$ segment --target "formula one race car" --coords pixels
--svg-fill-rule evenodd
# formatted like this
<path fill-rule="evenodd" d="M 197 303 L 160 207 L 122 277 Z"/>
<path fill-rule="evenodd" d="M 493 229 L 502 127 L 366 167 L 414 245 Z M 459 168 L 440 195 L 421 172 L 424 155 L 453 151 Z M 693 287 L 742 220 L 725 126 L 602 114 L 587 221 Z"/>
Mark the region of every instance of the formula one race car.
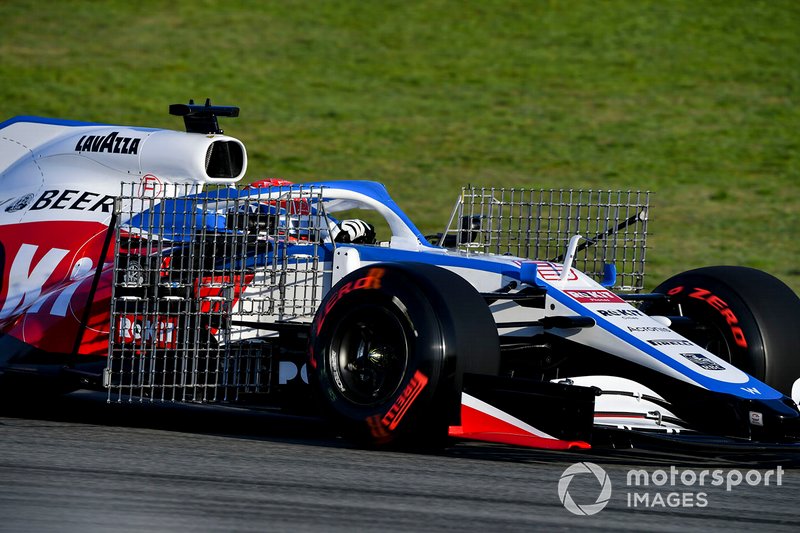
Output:
<path fill-rule="evenodd" d="M 744 267 L 712 267 L 687 271 L 642 294 L 650 194 L 641 192 L 463 188 L 442 234 L 424 236 L 377 182 L 340 181 L 296 184 L 279 179 L 237 187 L 247 168 L 244 144 L 220 132 L 218 116 L 237 117 L 239 108 L 204 105 L 172 105 L 169 112 L 184 117 L 186 132 L 20 117 L 0 123 L 0 388 L 6 397 L 40 398 L 81 388 L 107 390 L 109 402 L 221 402 L 278 407 L 286 412 L 327 416 L 345 436 L 368 445 L 440 446 L 453 437 L 558 449 L 636 441 L 635 437 L 712 438 L 737 445 L 792 445 L 800 440 L 800 300 L 786 285 L 768 274 Z"/>

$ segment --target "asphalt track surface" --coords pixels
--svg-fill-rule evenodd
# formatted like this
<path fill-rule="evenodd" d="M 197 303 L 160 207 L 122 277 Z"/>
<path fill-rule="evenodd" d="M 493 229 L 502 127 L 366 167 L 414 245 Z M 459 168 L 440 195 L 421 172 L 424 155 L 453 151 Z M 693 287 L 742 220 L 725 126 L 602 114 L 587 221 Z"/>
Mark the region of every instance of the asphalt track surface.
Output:
<path fill-rule="evenodd" d="M 45 407 L 7 406 L 0 409 L 0 531 L 52 531 L 489 531 L 580 530 L 649 531 L 725 530 L 797 531 L 800 520 L 800 461 L 790 455 L 689 458 L 685 455 L 623 450 L 585 453 L 540 451 L 477 443 L 460 443 L 437 455 L 361 450 L 335 437 L 320 422 L 225 408 L 106 405 L 103 395 L 77 392 Z M 613 488 L 606 508 L 592 516 L 577 516 L 567 511 L 558 496 L 558 481 L 568 466 L 585 460 L 605 469 Z M 672 466 L 679 472 L 721 469 L 726 479 L 734 469 L 760 478 L 779 465 L 783 468 L 781 484 L 751 486 L 745 481 L 727 491 L 725 485 L 627 486 L 627 474 L 630 469 L 670 472 Z M 566 489 L 578 506 L 597 502 L 601 483 L 591 474 L 576 475 Z M 651 506 L 628 504 L 632 494 L 648 492 Z M 670 493 L 695 506 L 669 506 Z"/>

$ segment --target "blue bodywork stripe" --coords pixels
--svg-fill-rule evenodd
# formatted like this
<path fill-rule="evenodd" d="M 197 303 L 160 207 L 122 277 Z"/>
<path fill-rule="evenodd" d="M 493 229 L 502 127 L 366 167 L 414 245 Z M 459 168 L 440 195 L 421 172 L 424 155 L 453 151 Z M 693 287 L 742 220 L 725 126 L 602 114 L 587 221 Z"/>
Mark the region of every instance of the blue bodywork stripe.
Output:
<path fill-rule="evenodd" d="M 507 263 L 480 259 L 473 256 L 468 257 L 464 256 L 423 252 L 407 250 L 397 250 L 372 246 L 349 245 L 358 249 L 360 258 L 368 261 L 405 262 L 414 262 L 446 267 L 458 267 L 492 273 L 519 279 L 519 269 Z"/>
<path fill-rule="evenodd" d="M 598 314 L 580 305 L 568 296 L 555 289 L 547 293 L 562 304 L 579 314 L 583 314 L 588 311 L 601 327 L 654 358 L 712 391 L 730 394 L 744 399 L 777 399 L 783 397 L 783 394 L 760 381 L 745 373 L 749 379 L 743 383 L 732 383 L 714 379 L 699 373 L 685 366 L 650 346 L 646 343 L 610 322 Z M 761 394 L 750 394 L 742 389 L 746 387 L 750 388 L 755 387 Z"/>
<path fill-rule="evenodd" d="M 72 120 L 58 119 L 35 116 L 25 116 L 24 115 L 10 118 L 0 124 L 0 130 L 16 123 L 32 123 L 54 125 L 58 126 L 77 127 L 100 126 L 123 128 L 141 131 L 159 131 L 159 128 L 148 128 L 133 126 L 118 125 L 103 123 L 88 122 Z"/>

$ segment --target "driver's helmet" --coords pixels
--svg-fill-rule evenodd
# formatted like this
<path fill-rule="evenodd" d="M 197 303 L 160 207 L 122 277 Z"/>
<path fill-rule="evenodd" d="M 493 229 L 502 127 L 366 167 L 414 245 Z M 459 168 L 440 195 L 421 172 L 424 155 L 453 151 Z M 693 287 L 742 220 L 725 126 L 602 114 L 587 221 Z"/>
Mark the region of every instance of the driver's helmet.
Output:
<path fill-rule="evenodd" d="M 328 235 L 336 242 L 357 244 L 362 243 L 375 244 L 375 228 L 367 222 L 357 219 L 337 220 L 324 217 L 312 207 L 311 203 L 307 197 L 292 197 L 290 188 L 294 183 L 283 179 L 271 178 L 252 183 L 243 191 L 268 188 L 286 188 L 287 197 L 280 193 L 280 199 L 261 197 L 257 194 L 253 195 L 251 200 L 241 203 L 236 210 L 237 216 L 245 220 L 239 227 L 246 227 L 251 230 L 264 231 L 270 237 L 292 241 L 319 241 Z"/>

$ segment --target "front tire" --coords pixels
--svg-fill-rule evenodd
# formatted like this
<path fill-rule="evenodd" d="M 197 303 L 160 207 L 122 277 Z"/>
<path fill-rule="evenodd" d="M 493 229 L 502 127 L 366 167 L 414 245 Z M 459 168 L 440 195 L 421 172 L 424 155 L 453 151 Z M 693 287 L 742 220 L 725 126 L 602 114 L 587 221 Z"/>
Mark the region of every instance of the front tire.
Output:
<path fill-rule="evenodd" d="M 660 284 L 653 292 L 668 295 L 668 303 L 651 303 L 641 306 L 647 314 L 680 315 L 689 317 L 698 326 L 688 331 L 679 331 L 688 338 L 756 378 L 787 395 L 791 393 L 792 385 L 800 374 L 800 299 L 791 289 L 778 279 L 764 272 L 751 268 L 731 266 L 715 266 L 691 270 L 677 275 Z"/>
<path fill-rule="evenodd" d="M 459 421 L 461 378 L 464 372 L 497 374 L 499 366 L 499 344 L 496 326 L 485 301 L 467 281 L 451 272 L 429 265 L 407 263 L 371 265 L 352 272 L 333 287 L 321 304 L 313 323 L 309 345 L 310 377 L 329 416 L 345 436 L 361 444 L 374 445 L 396 445 L 418 448 L 440 447 L 446 442 L 448 426 Z"/>

